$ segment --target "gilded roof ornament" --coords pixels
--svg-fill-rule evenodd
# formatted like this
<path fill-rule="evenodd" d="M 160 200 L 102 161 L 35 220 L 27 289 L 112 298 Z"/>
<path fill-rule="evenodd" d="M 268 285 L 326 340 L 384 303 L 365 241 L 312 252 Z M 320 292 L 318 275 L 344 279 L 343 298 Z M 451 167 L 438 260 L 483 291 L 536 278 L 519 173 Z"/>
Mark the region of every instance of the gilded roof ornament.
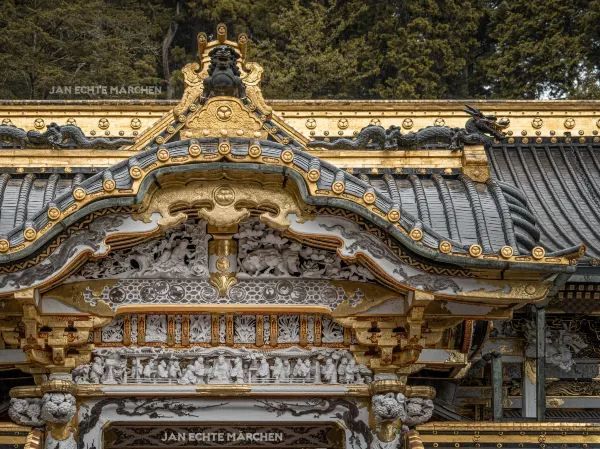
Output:
<path fill-rule="evenodd" d="M 246 34 L 239 34 L 236 43 L 227 39 L 227 27 L 220 23 L 217 27 L 217 39 L 209 42 L 205 33 L 200 33 L 197 38 L 199 62 L 193 62 L 185 66 L 182 70 L 184 81 L 184 93 L 180 102 L 174 109 L 175 116 L 182 114 L 195 101 L 201 98 L 209 98 L 215 96 L 231 96 L 239 98 L 247 98 L 265 114 L 270 115 L 272 110 L 265 102 L 260 89 L 260 82 L 262 77 L 263 69 L 258 63 L 246 61 L 248 38 Z M 229 83 L 227 88 L 219 83 Z"/>

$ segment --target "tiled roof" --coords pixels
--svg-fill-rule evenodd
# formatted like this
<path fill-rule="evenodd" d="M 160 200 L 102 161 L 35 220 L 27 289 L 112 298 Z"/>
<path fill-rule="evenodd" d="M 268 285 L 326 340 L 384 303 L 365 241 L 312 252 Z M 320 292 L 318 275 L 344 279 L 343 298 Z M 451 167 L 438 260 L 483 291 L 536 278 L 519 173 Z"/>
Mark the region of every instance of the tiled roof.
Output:
<path fill-rule="evenodd" d="M 500 183 L 505 183 L 522 192 L 529 208 L 534 213 L 540 234 L 540 242 L 549 252 L 556 251 L 582 243 L 587 247 L 586 255 L 588 262 L 600 258 L 600 145 L 590 143 L 568 143 L 563 139 L 554 143 L 545 139 L 541 144 L 497 144 L 488 150 L 488 155 L 492 169 L 492 176 Z M 510 204 L 511 211 L 518 210 L 516 206 Z"/>

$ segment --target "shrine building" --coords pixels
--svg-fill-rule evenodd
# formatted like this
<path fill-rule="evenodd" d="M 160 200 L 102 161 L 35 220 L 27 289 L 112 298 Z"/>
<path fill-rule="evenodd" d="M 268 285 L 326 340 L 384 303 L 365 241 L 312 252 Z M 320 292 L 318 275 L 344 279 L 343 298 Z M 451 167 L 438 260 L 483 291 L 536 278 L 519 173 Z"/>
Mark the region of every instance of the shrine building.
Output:
<path fill-rule="evenodd" d="M 263 448 L 310 449 L 593 448 L 600 445 L 600 101 L 404 101 L 268 100 L 261 93 L 262 66 L 247 58 L 248 36 L 228 37 L 225 25 L 218 25 L 215 41 L 198 34 L 198 60 L 183 67 L 185 90 L 180 101 L 0 101 L 0 435 L 0 448 L 46 449 Z"/>

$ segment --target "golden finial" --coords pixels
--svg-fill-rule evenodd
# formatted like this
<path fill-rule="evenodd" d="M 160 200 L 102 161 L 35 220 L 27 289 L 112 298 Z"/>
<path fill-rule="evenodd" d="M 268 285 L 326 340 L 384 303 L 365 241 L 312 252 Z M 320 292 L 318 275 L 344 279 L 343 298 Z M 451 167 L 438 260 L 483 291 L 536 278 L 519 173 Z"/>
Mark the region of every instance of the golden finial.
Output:
<path fill-rule="evenodd" d="M 206 48 L 208 42 L 207 37 L 207 35 L 203 32 L 202 32 L 197 35 L 198 56 L 200 60 L 201 59 L 203 55 Z"/>
<path fill-rule="evenodd" d="M 217 25 L 217 39 L 220 44 L 224 44 L 227 39 L 227 28 L 225 24 L 221 23 Z"/>

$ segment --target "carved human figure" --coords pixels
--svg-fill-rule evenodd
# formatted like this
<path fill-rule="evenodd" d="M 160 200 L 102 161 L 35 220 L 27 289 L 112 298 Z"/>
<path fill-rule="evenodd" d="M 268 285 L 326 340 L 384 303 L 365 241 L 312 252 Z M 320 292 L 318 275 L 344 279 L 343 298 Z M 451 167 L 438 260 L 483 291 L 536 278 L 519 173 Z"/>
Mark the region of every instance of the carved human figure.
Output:
<path fill-rule="evenodd" d="M 257 375 L 257 382 L 261 383 L 265 383 L 269 381 L 268 380 L 270 373 L 270 367 L 267 361 L 265 356 L 263 355 L 260 362 L 257 372 L 256 377 Z"/>
<path fill-rule="evenodd" d="M 86 384 L 90 382 L 91 365 L 87 364 L 80 366 L 73 370 L 73 379 L 75 383 L 80 384 Z"/>
<path fill-rule="evenodd" d="M 204 359 L 201 355 L 200 357 L 196 358 L 194 362 L 192 367 L 193 369 L 193 374 L 195 375 L 196 379 L 196 383 L 203 384 L 205 383 L 205 375 L 206 375 L 204 363 Z"/>
<path fill-rule="evenodd" d="M 182 376 L 178 379 L 178 383 L 181 384 L 185 385 L 192 384 L 196 384 L 197 382 L 197 378 L 195 374 L 194 373 L 194 368 L 193 364 L 189 364 L 185 369 Z"/>
<path fill-rule="evenodd" d="M 209 383 L 216 384 L 227 384 L 231 383 L 231 373 L 232 367 L 230 362 L 226 360 L 224 355 L 220 354 L 217 359 L 217 360 L 213 362 L 213 366 L 212 369 Z"/>
<path fill-rule="evenodd" d="M 181 370 L 179 362 L 177 359 L 172 359 L 169 361 L 168 370 L 169 378 L 170 380 L 174 380 L 178 379 L 181 375 Z"/>
<path fill-rule="evenodd" d="M 244 383 L 245 382 L 244 373 L 243 362 L 241 357 L 236 357 L 234 361 L 233 368 L 231 372 L 231 376 L 234 382 L 240 384 Z"/>
<path fill-rule="evenodd" d="M 157 378 L 161 380 L 168 380 L 169 378 L 169 374 L 166 362 L 164 359 L 159 362 L 157 369 Z"/>
<path fill-rule="evenodd" d="M 140 381 L 143 376 L 143 372 L 144 368 L 140 359 L 135 357 L 132 361 L 131 374 L 131 378 L 137 382 L 141 382 Z"/>
<path fill-rule="evenodd" d="M 296 381 L 301 382 L 307 382 L 310 377 L 310 368 L 311 370 L 310 359 L 305 361 L 302 359 L 298 359 L 294 368 L 293 372 L 293 376 Z"/>
<path fill-rule="evenodd" d="M 345 368 L 344 379 L 344 383 L 348 384 L 352 384 L 355 383 L 355 380 L 359 370 L 354 359 L 350 359 L 348 363 L 346 364 Z"/>
<path fill-rule="evenodd" d="M 146 379 L 151 379 L 155 377 L 156 375 L 156 363 L 154 359 L 150 359 L 146 364 L 143 369 L 143 377 Z"/>
<path fill-rule="evenodd" d="M 338 381 L 342 382 L 344 380 L 346 372 L 346 367 L 348 363 L 348 359 L 346 357 L 342 357 L 337 367 Z"/>
<path fill-rule="evenodd" d="M 291 366 L 290 361 L 286 359 L 283 363 L 281 379 L 282 384 L 283 383 L 288 383 L 290 382 L 291 372 Z"/>
<path fill-rule="evenodd" d="M 333 362 L 333 360 L 330 356 L 326 360 L 324 368 L 323 367 L 322 377 L 325 382 L 331 384 L 337 384 L 337 368 Z"/>
<path fill-rule="evenodd" d="M 282 361 L 280 357 L 276 357 L 274 361 L 274 364 L 271 368 L 271 372 L 272 372 L 271 376 L 273 380 L 274 383 L 280 383 L 282 379 L 283 373 L 283 365 Z"/>
<path fill-rule="evenodd" d="M 105 360 L 104 367 L 104 371 L 103 375 L 101 379 L 101 383 L 106 384 L 114 384 L 118 383 L 116 379 L 116 370 L 119 366 L 119 361 L 117 360 L 109 358 Z"/>
<path fill-rule="evenodd" d="M 90 375 L 90 382 L 94 384 L 100 383 L 102 378 L 104 375 L 104 363 L 102 357 L 95 357 L 92 363 Z"/>

